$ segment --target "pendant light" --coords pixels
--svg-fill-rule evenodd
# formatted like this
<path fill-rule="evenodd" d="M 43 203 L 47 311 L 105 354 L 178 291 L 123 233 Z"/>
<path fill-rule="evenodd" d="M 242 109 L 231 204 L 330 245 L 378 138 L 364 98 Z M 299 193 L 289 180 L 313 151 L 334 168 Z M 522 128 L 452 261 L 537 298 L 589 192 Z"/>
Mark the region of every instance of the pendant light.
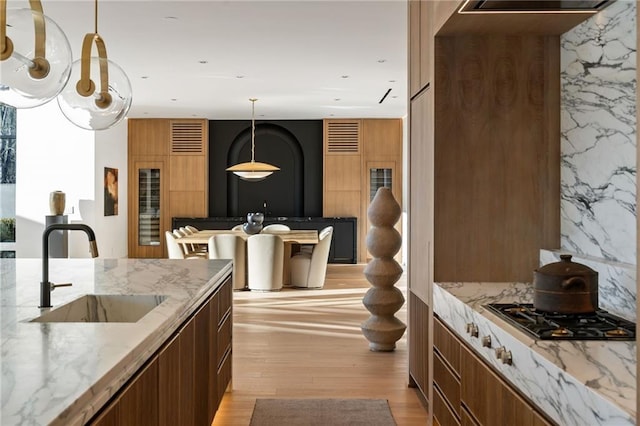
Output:
<path fill-rule="evenodd" d="M 98 0 L 95 0 L 95 10 L 94 33 L 89 33 L 85 35 L 82 46 L 81 58 L 73 63 L 70 82 L 58 97 L 58 103 L 61 110 L 67 119 L 79 127 L 90 130 L 103 130 L 111 127 L 120 122 L 126 115 L 131 105 L 132 99 L 131 85 L 125 72 L 115 63 L 107 58 L 106 45 L 98 33 Z M 98 53 L 97 57 L 90 56 L 94 42 Z"/>
<path fill-rule="evenodd" d="M 266 163 L 256 162 L 254 156 L 255 158 L 255 102 L 257 99 L 251 97 L 252 107 L 251 138 L 251 161 L 237 164 L 226 169 L 227 171 L 231 171 L 243 180 L 253 182 L 261 181 L 272 174 L 275 171 L 281 170 L 277 167 Z"/>
<path fill-rule="evenodd" d="M 40 0 L 30 0 L 30 9 L 17 9 L 7 10 L 7 0 L 0 0 L 0 102 L 18 108 L 31 108 L 45 104 L 57 96 L 65 86 L 70 76 L 72 57 L 71 47 L 65 34 L 56 23 L 44 14 Z"/>

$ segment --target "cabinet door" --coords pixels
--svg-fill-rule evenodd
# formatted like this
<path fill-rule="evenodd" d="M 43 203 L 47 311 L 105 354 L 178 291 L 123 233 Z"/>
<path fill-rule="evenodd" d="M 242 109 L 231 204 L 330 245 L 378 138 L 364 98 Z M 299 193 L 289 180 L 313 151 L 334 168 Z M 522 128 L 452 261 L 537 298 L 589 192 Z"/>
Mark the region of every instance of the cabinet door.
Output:
<path fill-rule="evenodd" d="M 411 377 L 426 399 L 428 399 L 428 387 L 429 379 L 428 374 L 429 370 L 428 343 L 428 306 L 414 294 L 410 292 L 409 297 L 409 372 Z"/>
<path fill-rule="evenodd" d="M 90 422 L 90 425 L 95 426 L 119 426 L 119 419 L 120 415 L 119 408 L 120 406 L 117 400 L 107 406 L 102 413 L 98 415 L 95 419 Z"/>
<path fill-rule="evenodd" d="M 182 423 L 182 419 L 180 379 L 181 371 L 179 334 L 161 351 L 158 357 L 159 369 L 159 426 L 170 426 L 177 425 Z"/>
<path fill-rule="evenodd" d="M 202 307 L 196 315 L 194 322 L 195 326 L 194 357 L 194 390 L 195 402 L 194 406 L 195 414 L 195 425 L 209 425 L 213 419 L 209 418 L 210 408 L 210 400 L 217 397 L 209 394 L 209 383 L 212 377 L 210 373 L 210 358 L 216 356 L 210 350 L 211 328 L 217 329 L 215 324 L 211 324 L 211 316 L 210 309 L 215 298 L 208 302 Z"/>
<path fill-rule="evenodd" d="M 158 426 L 158 362 L 155 358 L 133 381 L 125 390 L 119 400 L 119 425 L 126 426 Z"/>

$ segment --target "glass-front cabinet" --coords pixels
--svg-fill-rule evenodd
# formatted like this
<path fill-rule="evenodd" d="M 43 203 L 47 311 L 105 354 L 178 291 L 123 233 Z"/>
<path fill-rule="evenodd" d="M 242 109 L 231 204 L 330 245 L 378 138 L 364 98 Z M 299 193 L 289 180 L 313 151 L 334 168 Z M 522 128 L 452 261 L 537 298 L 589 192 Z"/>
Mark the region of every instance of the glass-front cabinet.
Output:
<path fill-rule="evenodd" d="M 160 169 L 156 168 L 146 168 L 138 170 L 138 244 L 141 246 L 155 246 L 161 244 L 160 225 L 161 191 L 161 180 Z"/>
<path fill-rule="evenodd" d="M 160 258 L 165 257 L 164 231 L 168 229 L 165 223 L 163 212 L 166 207 L 167 201 L 166 184 L 164 174 L 164 162 L 138 162 L 134 163 L 135 170 L 132 174 L 136 180 L 133 185 L 134 193 L 131 201 L 134 207 L 134 216 L 129 218 L 130 224 L 133 220 L 134 235 L 130 235 L 129 248 L 129 257 Z"/>

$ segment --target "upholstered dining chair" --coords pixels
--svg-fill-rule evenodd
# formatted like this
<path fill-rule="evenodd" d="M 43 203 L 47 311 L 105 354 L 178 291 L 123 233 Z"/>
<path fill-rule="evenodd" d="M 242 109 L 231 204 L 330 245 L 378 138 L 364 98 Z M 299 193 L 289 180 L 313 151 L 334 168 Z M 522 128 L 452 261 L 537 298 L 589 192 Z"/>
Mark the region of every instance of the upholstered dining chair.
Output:
<path fill-rule="evenodd" d="M 271 225 L 264 226 L 262 230 L 262 233 L 268 233 L 272 231 L 290 231 L 290 227 L 284 224 L 269 224 Z"/>
<path fill-rule="evenodd" d="M 298 253 L 290 259 L 291 286 L 305 288 L 322 288 L 324 284 L 333 230 L 333 226 L 329 226 L 320 231 L 319 236 L 319 243 L 315 245 L 311 253 L 303 252 Z"/>
<path fill-rule="evenodd" d="M 246 288 L 246 243 L 245 239 L 237 235 L 227 234 L 211 236 L 208 241 L 208 251 L 209 259 L 233 259 L 233 290 L 240 290 Z"/>
<path fill-rule="evenodd" d="M 186 229 L 192 233 L 199 232 L 199 231 L 200 230 L 195 227 L 190 225 L 186 225 L 185 228 Z"/>
<path fill-rule="evenodd" d="M 249 237 L 247 241 L 248 287 L 251 290 L 266 291 L 281 290 L 283 283 L 284 242 L 279 236 L 271 234 L 257 234 Z"/>
<path fill-rule="evenodd" d="M 230 229 L 233 231 L 239 231 L 243 230 L 243 224 L 240 224 L 236 225 L 232 228 Z"/>
<path fill-rule="evenodd" d="M 176 240 L 176 236 L 171 232 L 165 230 L 165 236 L 167 247 L 168 259 L 187 259 L 204 258 L 200 255 L 196 254 L 186 254 L 182 247 Z"/>
<path fill-rule="evenodd" d="M 197 257 L 206 258 L 207 254 L 205 250 L 197 249 L 193 244 L 185 243 L 178 243 L 182 248 L 185 257 Z M 176 238 L 180 238 L 189 235 L 185 230 L 178 229 L 174 229 L 172 234 Z"/>

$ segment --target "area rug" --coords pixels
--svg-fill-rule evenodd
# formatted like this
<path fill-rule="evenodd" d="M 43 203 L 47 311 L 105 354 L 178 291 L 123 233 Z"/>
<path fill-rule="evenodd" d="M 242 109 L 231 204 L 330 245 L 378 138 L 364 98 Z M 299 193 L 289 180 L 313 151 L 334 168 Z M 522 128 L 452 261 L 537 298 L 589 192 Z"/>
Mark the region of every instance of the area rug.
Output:
<path fill-rule="evenodd" d="M 381 399 L 257 399 L 249 426 L 336 426 L 340 425 L 357 426 L 395 426 L 396 424 L 391 413 L 387 400 Z"/>

